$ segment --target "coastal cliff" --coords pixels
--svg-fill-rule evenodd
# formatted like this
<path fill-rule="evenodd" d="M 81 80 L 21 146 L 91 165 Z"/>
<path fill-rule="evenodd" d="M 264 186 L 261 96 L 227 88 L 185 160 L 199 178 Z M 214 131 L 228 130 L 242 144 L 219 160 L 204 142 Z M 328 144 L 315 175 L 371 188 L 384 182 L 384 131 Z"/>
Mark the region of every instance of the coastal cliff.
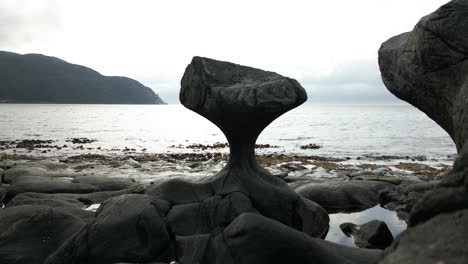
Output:
<path fill-rule="evenodd" d="M 92 69 L 80 65 L 72 64 L 60 59 L 39 54 L 27 54 L 23 55 L 4 51 L 0 51 L 0 102 L 7 103 L 59 103 L 82 104 L 165 104 L 162 100 L 154 91 L 135 80 L 125 77 L 117 77 L 105 76 Z"/>

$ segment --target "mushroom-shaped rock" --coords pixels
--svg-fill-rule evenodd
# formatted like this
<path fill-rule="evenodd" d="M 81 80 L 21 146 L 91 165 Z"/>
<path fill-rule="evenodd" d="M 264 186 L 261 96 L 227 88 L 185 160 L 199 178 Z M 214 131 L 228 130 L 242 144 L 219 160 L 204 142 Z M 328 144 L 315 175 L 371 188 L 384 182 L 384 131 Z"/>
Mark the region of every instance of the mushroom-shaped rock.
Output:
<path fill-rule="evenodd" d="M 272 175 L 258 164 L 255 158 L 255 141 L 263 129 L 277 117 L 301 104 L 307 100 L 306 92 L 297 81 L 275 73 L 222 61 L 199 57 L 194 57 L 192 61 L 187 67 L 181 82 L 180 100 L 184 106 L 200 114 L 218 126 L 226 136 L 230 146 L 230 156 L 226 167 L 211 179 L 204 183 L 186 183 L 179 181 L 170 181 L 157 186 L 149 190 L 147 194 L 169 201 L 174 204 L 198 203 L 212 196 L 225 197 L 235 192 L 245 194 L 257 211 L 264 216 L 269 217 L 307 233 L 312 236 L 324 236 L 328 230 L 328 216 L 326 211 L 317 204 L 308 202 L 288 187 L 284 181 Z M 236 215 L 245 211 L 231 212 Z M 218 228 L 223 228 L 229 223 L 225 223 Z M 308 221 L 321 220 L 312 224 Z M 251 208 L 244 212 L 252 212 Z M 174 207 L 180 211 L 181 207 Z"/>
<path fill-rule="evenodd" d="M 262 130 L 275 119 L 286 112 L 298 106 L 307 100 L 307 93 L 296 80 L 285 77 L 275 73 L 227 62 L 199 57 L 194 57 L 192 61 L 187 67 L 181 82 L 180 101 L 186 107 L 205 117 L 218 126 L 225 134 L 231 146 L 231 151 L 246 144 L 250 144 L 252 152 L 254 142 Z"/>

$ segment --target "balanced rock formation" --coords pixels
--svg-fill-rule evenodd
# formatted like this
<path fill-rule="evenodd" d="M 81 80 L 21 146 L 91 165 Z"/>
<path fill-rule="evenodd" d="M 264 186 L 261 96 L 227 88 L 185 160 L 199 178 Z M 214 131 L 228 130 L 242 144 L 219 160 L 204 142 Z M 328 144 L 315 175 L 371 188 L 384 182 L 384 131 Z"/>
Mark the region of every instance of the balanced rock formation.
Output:
<path fill-rule="evenodd" d="M 272 175 L 257 163 L 254 150 L 255 142 L 262 130 L 277 117 L 304 102 L 307 98 L 305 91 L 298 82 L 274 73 L 235 64 L 205 58 L 195 57 L 182 78 L 181 101 L 185 106 L 211 120 L 225 133 L 230 145 L 230 158 L 225 168 L 211 178 L 207 178 L 195 183 L 175 179 L 143 187 L 124 181 L 103 180 L 97 177 L 72 175 L 71 179 L 58 174 L 49 175 L 40 169 L 6 170 L 2 177 L 7 198 L 6 208 L 0 211 L 0 263 L 91 264 L 142 263 L 221 264 L 255 263 L 260 264 L 295 263 L 346 263 L 351 264 L 376 263 L 382 256 L 382 251 L 348 247 L 321 240 L 328 233 L 329 219 L 327 211 L 321 206 L 290 189 L 286 182 Z M 83 210 L 86 205 L 102 203 L 96 213 Z M 20 253 L 23 258 L 15 258 L 16 251 Z M 34 230 L 36 221 L 39 228 Z"/>
<path fill-rule="evenodd" d="M 251 201 L 253 207 L 262 215 L 303 231 L 314 237 L 323 237 L 328 229 L 328 216 L 325 210 L 317 204 L 302 197 L 289 188 L 285 182 L 273 176 L 259 165 L 255 158 L 255 141 L 263 129 L 276 118 L 306 101 L 307 97 L 306 92 L 297 81 L 272 72 L 206 58 L 194 57 L 192 61 L 187 67 L 181 82 L 180 100 L 184 106 L 207 118 L 219 127 L 227 137 L 230 147 L 230 156 L 226 167 L 206 183 L 195 184 L 178 181 L 170 181 L 149 190 L 149 194 L 176 204 L 189 203 L 204 203 L 213 196 L 225 197 L 235 193 L 244 194 L 245 198 Z"/>
<path fill-rule="evenodd" d="M 379 63 L 384 83 L 392 93 L 420 109 L 447 131 L 456 144 L 459 155 L 451 172 L 444 176 L 441 181 L 432 186 L 425 186 L 419 195 L 414 194 L 418 190 L 410 185 L 399 191 L 417 199 L 411 202 L 409 214 L 409 229 L 399 236 L 393 246 L 387 250 L 387 256 L 382 263 L 468 263 L 468 249 L 466 245 L 467 230 L 461 219 L 465 219 L 468 206 L 468 129 L 468 0 L 453 0 L 419 21 L 412 31 L 394 37 L 383 43 L 379 51 Z M 398 201 L 398 193 L 387 192 L 383 197 Z"/>

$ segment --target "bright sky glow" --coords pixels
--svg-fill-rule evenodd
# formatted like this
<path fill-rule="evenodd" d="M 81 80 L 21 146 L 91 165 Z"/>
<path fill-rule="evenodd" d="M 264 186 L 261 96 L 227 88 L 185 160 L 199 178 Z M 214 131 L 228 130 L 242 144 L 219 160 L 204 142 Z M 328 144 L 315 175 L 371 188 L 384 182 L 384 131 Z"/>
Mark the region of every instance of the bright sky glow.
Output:
<path fill-rule="evenodd" d="M 411 30 L 421 17 L 434 11 L 449 0 L 355 0 L 301 1 L 297 0 L 281 1 L 268 0 L 254 1 L 240 0 L 236 1 L 206 0 L 199 1 L 117 0 L 82 0 L 78 1 L 42 0 L 3 0 L 0 4 L 0 49 L 21 53 L 40 53 L 61 58 L 70 62 L 90 67 L 106 75 L 119 75 L 131 77 L 154 89 L 165 100 L 171 103 L 177 103 L 180 79 L 186 66 L 194 55 L 229 61 L 276 72 L 296 79 L 308 90 L 310 101 L 338 99 L 347 101 L 374 100 L 389 100 L 393 98 L 386 90 L 381 82 L 377 62 L 377 50 L 382 42 L 395 35 Z"/>

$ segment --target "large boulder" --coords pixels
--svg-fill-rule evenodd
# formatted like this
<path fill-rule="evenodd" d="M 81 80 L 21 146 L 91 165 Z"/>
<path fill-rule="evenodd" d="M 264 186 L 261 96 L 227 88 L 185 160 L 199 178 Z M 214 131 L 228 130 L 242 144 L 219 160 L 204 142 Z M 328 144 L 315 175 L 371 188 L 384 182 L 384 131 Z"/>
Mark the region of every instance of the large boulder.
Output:
<path fill-rule="evenodd" d="M 72 236 L 55 252 L 50 256 L 45 263 L 50 264 L 79 264 L 83 263 L 94 264 L 101 264 L 121 262 L 148 262 L 156 260 L 170 247 L 170 237 L 163 217 L 169 208 L 168 203 L 146 195 L 134 194 L 129 194 L 110 198 L 103 203 L 96 213 L 96 218 Z"/>
<path fill-rule="evenodd" d="M 6 190 L 2 188 L 0 188 L 0 207 L 4 205 L 4 202 L 3 202 L 6 195 Z"/>
<path fill-rule="evenodd" d="M 344 212 L 349 212 L 360 211 L 374 206 L 379 204 L 379 192 L 384 189 L 388 188 L 390 189 L 396 185 L 380 181 L 328 181 L 324 182 L 304 184 L 295 189 L 301 195 L 319 204 L 326 209 L 329 213 Z"/>
<path fill-rule="evenodd" d="M 71 236 L 83 227 L 85 223 L 81 218 L 76 216 L 66 209 L 60 208 L 53 208 L 46 206 L 35 206 L 27 205 L 1 209 L 0 214 L 0 263 L 17 264 L 43 263 L 46 257 L 58 248 Z"/>
<path fill-rule="evenodd" d="M 222 233 L 222 237 L 216 245 L 221 249 L 217 254 L 217 262 L 212 263 L 246 263 L 266 264 L 287 263 L 296 264 L 311 263 L 318 264 L 339 263 L 358 264 L 375 263 L 380 259 L 382 254 L 380 250 L 374 250 L 354 248 L 340 245 L 319 239 L 306 236 L 302 233 L 278 222 L 261 216 L 257 214 L 245 213 L 234 220 Z M 224 247 L 228 250 L 222 250 Z"/>
<path fill-rule="evenodd" d="M 99 191 L 99 189 L 93 186 L 87 184 L 75 183 L 71 183 L 59 181 L 51 180 L 27 180 L 29 181 L 24 181 L 11 185 L 6 188 L 7 191 L 5 201 L 7 202 L 17 195 L 23 193 L 29 192 L 44 193 L 90 193 Z"/>
<path fill-rule="evenodd" d="M 117 178 L 115 178 L 103 176 L 80 176 L 82 177 L 77 177 L 72 180 L 73 183 L 87 184 L 90 185 L 97 187 L 100 191 L 116 191 L 130 188 L 131 186 L 135 185 L 135 181 L 134 183 L 131 179 Z"/>
<path fill-rule="evenodd" d="M 258 212 L 251 203 L 250 199 L 242 193 L 234 192 L 224 198 L 217 196 L 213 196 L 200 203 L 183 204 L 174 206 L 169 212 L 167 217 L 168 223 L 173 233 L 179 236 L 189 236 L 212 233 L 216 234 L 220 232 L 228 225 L 239 215 L 246 212 Z M 186 220 L 190 218 L 190 222 Z"/>
<path fill-rule="evenodd" d="M 468 210 L 463 210 L 447 214 L 440 214 L 434 217 L 422 224 L 409 229 L 398 236 L 394 244 L 385 251 L 385 257 L 381 264 L 391 264 L 396 263 L 401 264 L 424 263 L 468 263 L 468 226 Z"/>
<path fill-rule="evenodd" d="M 422 18 L 416 25 L 412 31 L 391 38 L 382 44 L 379 51 L 379 63 L 383 81 L 390 92 L 420 109 L 441 126 L 453 138 L 459 151 L 468 138 L 468 85 L 468 2 L 464 0 L 453 0 L 433 13 Z"/>
<path fill-rule="evenodd" d="M 386 223 L 378 220 L 374 220 L 360 225 L 358 225 L 351 223 L 344 223 L 340 224 L 340 228 L 348 237 L 352 236 L 354 240 L 355 245 L 361 248 L 378 249 L 384 249 L 391 245 L 393 241 L 393 236 Z"/>
<path fill-rule="evenodd" d="M 384 83 L 392 93 L 420 109 L 447 131 L 455 142 L 459 155 L 451 171 L 433 186 L 425 186 L 431 188 L 415 189 L 406 196 L 413 194 L 410 204 L 409 223 L 411 227 L 395 241 L 383 263 L 467 263 L 466 244 L 467 231 L 464 223 L 468 206 L 468 143 L 468 73 L 468 0 L 453 0 L 441 7 L 433 13 L 422 18 L 411 31 L 394 37 L 383 43 L 379 51 L 379 63 Z M 398 193 L 385 193 L 384 198 L 390 200 L 398 200 L 397 203 L 405 202 Z"/>

